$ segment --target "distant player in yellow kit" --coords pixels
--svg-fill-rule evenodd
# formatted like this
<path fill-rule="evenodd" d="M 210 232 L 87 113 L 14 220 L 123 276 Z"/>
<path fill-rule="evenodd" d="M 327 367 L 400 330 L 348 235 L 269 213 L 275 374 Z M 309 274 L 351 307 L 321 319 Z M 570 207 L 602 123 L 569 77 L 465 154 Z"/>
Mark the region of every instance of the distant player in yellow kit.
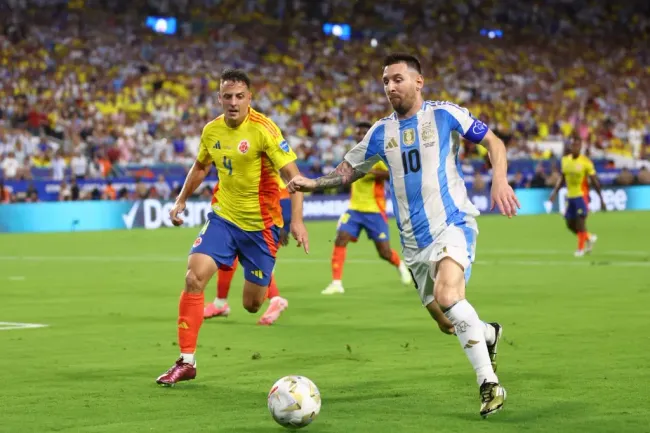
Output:
<path fill-rule="evenodd" d="M 553 203 L 560 188 L 566 182 L 567 190 L 567 204 L 565 214 L 566 223 L 569 230 L 578 236 L 578 248 L 574 255 L 580 258 L 591 251 L 597 239 L 596 235 L 587 232 L 586 221 L 588 214 L 588 187 L 589 181 L 600 196 L 601 208 L 604 212 L 606 208 L 602 195 L 600 184 L 592 161 L 586 156 L 581 154 L 581 141 L 579 137 L 572 137 L 571 153 L 562 157 L 561 164 L 562 176 L 556 185 L 549 199 Z"/>
<path fill-rule="evenodd" d="M 321 292 L 326 295 L 344 293 L 342 282 L 342 276 L 348 242 L 356 242 L 362 230 L 365 230 L 369 238 L 375 242 L 376 249 L 381 258 L 389 262 L 398 269 L 404 284 L 410 284 L 412 280 L 410 273 L 397 252 L 391 248 L 389 240 L 389 229 L 386 213 L 385 183 L 389 178 L 389 172 L 387 166 L 382 162 L 377 162 L 368 174 L 351 185 L 351 196 L 348 210 L 340 217 L 337 230 L 337 235 L 331 261 L 332 273 L 332 282 Z M 372 125 L 367 122 L 359 122 L 356 127 L 355 136 L 357 142 L 361 141 Z"/>

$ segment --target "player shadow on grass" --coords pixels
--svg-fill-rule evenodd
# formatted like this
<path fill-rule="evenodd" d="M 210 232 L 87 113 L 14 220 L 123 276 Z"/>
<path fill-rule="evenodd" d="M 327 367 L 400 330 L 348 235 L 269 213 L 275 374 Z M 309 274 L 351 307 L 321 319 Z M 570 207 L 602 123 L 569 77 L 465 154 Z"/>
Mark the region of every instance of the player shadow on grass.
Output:
<path fill-rule="evenodd" d="M 579 418 L 581 414 L 589 413 L 587 409 L 588 404 L 580 402 L 571 402 L 563 401 L 541 406 L 533 405 L 525 409 L 519 409 L 513 405 L 506 406 L 503 411 L 489 418 L 487 422 L 495 422 L 505 424 L 524 424 L 538 420 L 547 423 L 555 419 Z M 482 421 L 482 419 L 467 411 L 460 409 L 449 414 L 449 416 L 457 419 L 471 422 Z"/>

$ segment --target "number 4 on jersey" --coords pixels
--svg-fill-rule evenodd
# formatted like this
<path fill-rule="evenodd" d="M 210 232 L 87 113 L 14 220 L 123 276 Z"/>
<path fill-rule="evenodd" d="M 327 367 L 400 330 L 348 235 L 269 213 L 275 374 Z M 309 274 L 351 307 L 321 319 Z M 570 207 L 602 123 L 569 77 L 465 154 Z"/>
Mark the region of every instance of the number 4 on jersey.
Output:
<path fill-rule="evenodd" d="M 231 159 L 225 156 L 223 158 L 223 164 L 224 168 L 228 170 L 228 174 L 231 175 L 232 175 L 232 163 Z"/>

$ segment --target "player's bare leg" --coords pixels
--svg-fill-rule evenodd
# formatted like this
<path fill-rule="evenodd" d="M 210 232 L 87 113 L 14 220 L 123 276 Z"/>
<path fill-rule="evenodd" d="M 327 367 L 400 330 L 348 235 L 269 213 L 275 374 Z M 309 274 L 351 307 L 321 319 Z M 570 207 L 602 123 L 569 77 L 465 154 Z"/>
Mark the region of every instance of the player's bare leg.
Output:
<path fill-rule="evenodd" d="M 480 391 L 481 401 L 480 416 L 485 417 L 502 409 L 506 398 L 506 391 L 499 383 L 498 378 L 493 369 L 487 346 L 485 331 L 485 323 L 481 321 L 476 311 L 465 298 L 465 281 L 464 270 L 455 260 L 446 257 L 437 263 L 433 273 L 435 276 L 434 295 L 435 302 L 439 304 L 445 315 L 454 326 L 456 334 L 465 353 L 475 370 Z"/>
<path fill-rule="evenodd" d="M 181 356 L 169 370 L 157 378 L 156 382 L 161 385 L 172 386 L 181 381 L 191 380 L 196 377 L 195 354 L 199 331 L 203 321 L 204 288 L 217 270 L 217 265 L 211 257 L 204 254 L 196 253 L 189 256 L 184 288 L 179 303 L 178 332 L 178 341 L 181 352 Z"/>
<path fill-rule="evenodd" d="M 401 280 L 403 284 L 408 285 L 413 282 L 412 277 L 406 265 L 400 258 L 399 254 L 395 250 L 391 248 L 389 241 L 376 241 L 375 246 L 380 257 L 390 263 L 397 268 L 400 274 Z"/>
<path fill-rule="evenodd" d="M 348 232 L 338 230 L 336 238 L 331 260 L 332 282 L 320 293 L 327 295 L 344 293 L 344 289 L 342 283 L 342 277 L 348 242 L 355 240 Z"/>
<path fill-rule="evenodd" d="M 219 269 L 217 273 L 217 296 L 213 302 L 207 304 L 204 309 L 204 318 L 207 319 L 215 317 L 228 317 L 230 310 L 227 299 L 231 284 L 233 278 L 238 264 L 238 259 L 236 258 L 231 268 L 227 270 L 225 269 Z"/>
<path fill-rule="evenodd" d="M 259 325 L 272 325 L 288 307 L 288 301 L 280 296 L 278 287 L 277 286 L 274 273 L 271 278 L 271 281 L 267 289 L 267 293 L 266 298 L 269 299 L 269 306 L 258 322 Z"/>

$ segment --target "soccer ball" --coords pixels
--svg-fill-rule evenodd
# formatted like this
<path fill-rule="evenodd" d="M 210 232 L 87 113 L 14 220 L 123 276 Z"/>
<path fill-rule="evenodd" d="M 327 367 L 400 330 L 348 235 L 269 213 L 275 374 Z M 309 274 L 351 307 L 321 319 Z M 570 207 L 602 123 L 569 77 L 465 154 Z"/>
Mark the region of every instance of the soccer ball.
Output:
<path fill-rule="evenodd" d="M 309 379 L 303 376 L 286 376 L 275 382 L 268 395 L 268 408 L 275 421 L 282 426 L 292 429 L 298 429 L 308 425 L 319 415 L 321 404 L 321 399 L 319 391 L 315 384 Z"/>

